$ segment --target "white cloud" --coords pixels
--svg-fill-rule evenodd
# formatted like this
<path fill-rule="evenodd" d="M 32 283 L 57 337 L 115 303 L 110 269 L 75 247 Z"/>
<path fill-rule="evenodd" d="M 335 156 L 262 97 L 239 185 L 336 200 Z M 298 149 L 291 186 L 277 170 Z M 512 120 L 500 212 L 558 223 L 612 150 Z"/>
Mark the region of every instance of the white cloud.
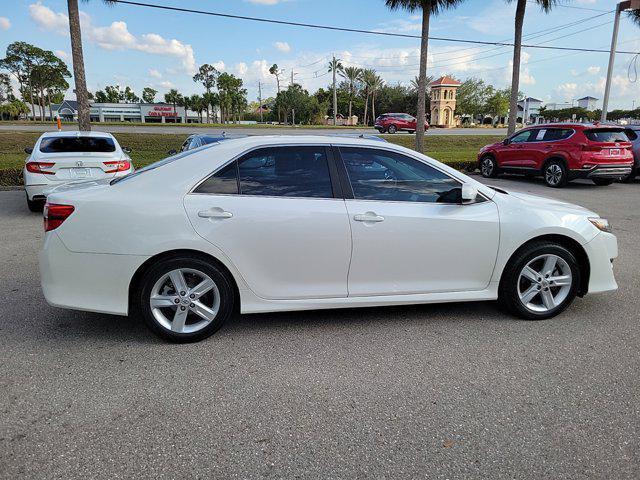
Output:
<path fill-rule="evenodd" d="M 70 55 L 66 52 L 62 50 L 55 50 L 54 52 L 56 56 L 63 60 L 68 60 L 69 56 Z"/>
<path fill-rule="evenodd" d="M 599 73 L 601 69 L 599 66 L 591 66 L 587 68 L 587 73 L 591 74 L 589 75 L 594 75 Z"/>
<path fill-rule="evenodd" d="M 291 49 L 290 45 L 286 42 L 276 41 L 274 44 L 274 45 L 279 51 L 287 53 L 291 51 Z"/>
<path fill-rule="evenodd" d="M 174 87 L 174 84 L 170 81 L 166 80 L 161 82 L 160 81 L 160 85 L 165 88 L 168 89 L 170 89 Z"/>
<path fill-rule="evenodd" d="M 248 68 L 247 64 L 245 62 L 241 62 L 236 65 L 234 69 L 237 75 L 241 77 L 243 77 L 247 74 Z"/>
<path fill-rule="evenodd" d="M 151 77 L 156 78 L 162 78 L 162 74 L 156 69 L 149 69 L 149 71 L 148 72 Z"/>
<path fill-rule="evenodd" d="M 11 27 L 11 23 L 9 19 L 5 17 L 0 16 L 0 29 L 5 31 L 9 29 Z"/>
<path fill-rule="evenodd" d="M 106 50 L 116 51 L 129 50 L 138 51 L 156 55 L 167 56 L 179 59 L 185 72 L 192 75 L 196 70 L 196 62 L 192 46 L 175 39 L 166 39 L 157 33 L 149 33 L 136 36 L 129 32 L 126 22 L 122 21 L 113 22 L 108 26 L 100 26 L 94 25 L 90 16 L 81 11 L 81 21 L 83 33 L 89 41 Z M 63 35 L 69 35 L 67 14 L 55 12 L 40 2 L 29 5 L 29 12 L 32 19 L 43 29 Z"/>
<path fill-rule="evenodd" d="M 224 71 L 226 70 L 226 66 L 224 62 L 225 61 L 220 60 L 216 62 L 211 64 L 211 65 L 219 71 Z"/>

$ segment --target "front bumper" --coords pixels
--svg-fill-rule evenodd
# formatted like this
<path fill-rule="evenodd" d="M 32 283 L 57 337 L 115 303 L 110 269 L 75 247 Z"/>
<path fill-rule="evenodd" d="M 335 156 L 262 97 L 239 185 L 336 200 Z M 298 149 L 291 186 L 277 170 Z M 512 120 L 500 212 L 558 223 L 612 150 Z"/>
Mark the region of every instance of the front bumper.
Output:
<path fill-rule="evenodd" d="M 573 179 L 582 178 L 586 178 L 590 179 L 594 178 L 615 179 L 620 179 L 630 174 L 633 168 L 633 163 L 631 162 L 627 164 L 600 164 L 587 169 L 571 170 L 571 176 Z"/>
<path fill-rule="evenodd" d="M 618 251 L 617 238 L 613 234 L 605 232 L 600 232 L 589 242 L 583 245 L 588 257 L 590 266 L 590 277 L 588 287 L 588 293 L 598 293 L 616 290 L 618 286 L 615 279 L 613 271 L 613 262 L 618 256 Z"/>

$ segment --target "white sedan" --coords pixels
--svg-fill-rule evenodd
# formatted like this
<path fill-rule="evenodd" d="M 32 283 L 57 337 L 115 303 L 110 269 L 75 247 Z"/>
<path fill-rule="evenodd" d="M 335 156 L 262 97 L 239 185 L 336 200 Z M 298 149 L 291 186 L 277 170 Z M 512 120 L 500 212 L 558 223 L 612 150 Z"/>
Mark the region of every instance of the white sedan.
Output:
<path fill-rule="evenodd" d="M 47 301 L 54 306 L 123 315 L 134 312 L 142 316 L 153 331 L 167 339 L 180 342 L 203 339 L 218 330 L 234 311 L 245 313 L 464 301 L 497 300 L 510 312 L 525 319 L 538 320 L 558 315 L 578 296 L 617 289 L 611 261 L 618 256 L 617 242 L 606 220 L 583 208 L 562 202 L 488 187 L 426 156 L 405 148 L 370 139 L 311 136 L 270 136 L 225 140 L 167 158 L 117 180 L 86 183 L 63 187 L 49 196 L 45 212 L 45 239 L 40 258 L 42 287 Z"/>
<path fill-rule="evenodd" d="M 127 175 L 133 171 L 133 165 L 128 155 L 130 149 L 122 148 L 112 134 L 101 132 L 57 131 L 44 133 L 36 142 L 34 148 L 28 148 L 24 151 L 29 155 L 26 159 L 23 174 L 28 206 L 31 211 L 41 211 L 48 191 L 53 188 L 70 182 L 87 181 Z"/>

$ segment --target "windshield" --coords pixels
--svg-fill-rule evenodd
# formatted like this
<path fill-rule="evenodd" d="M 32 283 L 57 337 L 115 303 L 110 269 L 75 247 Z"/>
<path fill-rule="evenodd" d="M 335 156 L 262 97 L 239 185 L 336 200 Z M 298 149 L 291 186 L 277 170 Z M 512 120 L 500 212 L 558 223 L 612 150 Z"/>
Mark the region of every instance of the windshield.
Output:
<path fill-rule="evenodd" d="M 208 149 L 220 144 L 219 143 L 215 143 L 196 149 L 188 150 L 155 162 L 124 176 L 113 179 L 110 183 L 111 186 L 122 181 L 136 177 L 144 173 L 155 169 L 196 153 L 198 153 L 204 149 Z"/>
<path fill-rule="evenodd" d="M 76 137 L 46 137 L 41 140 L 39 150 L 43 153 L 72 153 L 83 152 L 104 153 L 115 152 L 116 148 L 115 143 L 112 138 L 106 137 L 97 137 L 80 136 Z"/>

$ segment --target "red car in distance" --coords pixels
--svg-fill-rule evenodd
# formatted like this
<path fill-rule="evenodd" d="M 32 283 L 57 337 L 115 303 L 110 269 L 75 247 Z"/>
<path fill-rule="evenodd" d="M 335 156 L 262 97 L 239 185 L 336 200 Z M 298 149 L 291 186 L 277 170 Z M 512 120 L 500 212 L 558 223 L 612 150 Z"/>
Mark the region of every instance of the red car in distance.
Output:
<path fill-rule="evenodd" d="M 548 186 L 556 188 L 563 187 L 571 180 L 581 178 L 591 179 L 596 185 L 608 185 L 630 174 L 633 167 L 632 145 L 623 127 L 595 124 L 567 124 L 563 123 L 532 126 L 519 131 L 501 142 L 485 146 L 478 152 L 478 165 L 482 175 L 486 178 L 494 178 L 500 173 L 517 173 L 529 176 L 542 176 Z"/>
<path fill-rule="evenodd" d="M 415 133 L 416 129 L 416 118 L 406 113 L 385 113 L 376 118 L 374 126 L 380 133 L 387 133 L 394 134 L 399 131 L 406 131 L 410 133 Z M 425 131 L 429 129 L 429 124 L 425 120 Z"/>

